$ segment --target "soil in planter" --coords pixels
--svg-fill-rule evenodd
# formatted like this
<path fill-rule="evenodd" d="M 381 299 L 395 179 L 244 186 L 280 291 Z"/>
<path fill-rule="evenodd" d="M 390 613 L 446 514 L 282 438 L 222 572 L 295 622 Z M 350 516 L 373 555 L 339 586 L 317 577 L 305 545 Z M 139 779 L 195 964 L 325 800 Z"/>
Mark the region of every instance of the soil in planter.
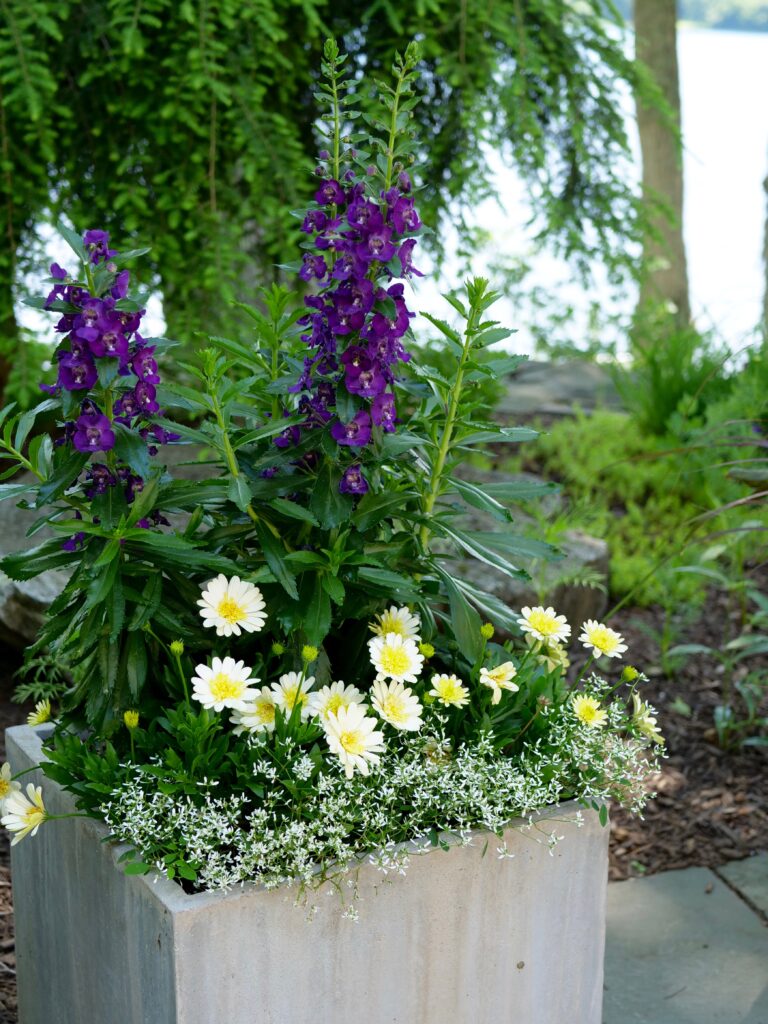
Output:
<path fill-rule="evenodd" d="M 642 693 L 658 710 L 659 723 L 667 740 L 668 755 L 654 784 L 659 796 L 648 805 L 643 821 L 614 810 L 611 823 L 610 879 L 616 880 L 690 866 L 715 866 L 768 849 L 768 748 L 743 748 L 726 752 L 718 748 L 713 726 L 713 709 L 722 702 L 723 674 L 716 659 L 698 655 L 688 659 L 670 676 L 663 671 L 658 637 L 663 633 L 664 615 L 660 609 L 625 609 L 610 624 L 624 634 L 629 646 L 630 661 L 651 676 Z M 0 1024 L 17 1024 L 12 905 L 7 832 L 0 830 Z M 695 623 L 685 625 L 673 642 L 716 645 L 735 634 L 723 596 L 712 593 Z M 4 760 L 4 729 L 24 722 L 32 706 L 19 706 L 10 700 L 16 682 L 12 677 L 20 661 L 17 653 L 0 649 L 0 759 Z M 688 718 L 673 707 L 680 699 L 692 708 Z M 762 667 L 768 675 L 768 658 L 751 660 L 750 668 Z"/>

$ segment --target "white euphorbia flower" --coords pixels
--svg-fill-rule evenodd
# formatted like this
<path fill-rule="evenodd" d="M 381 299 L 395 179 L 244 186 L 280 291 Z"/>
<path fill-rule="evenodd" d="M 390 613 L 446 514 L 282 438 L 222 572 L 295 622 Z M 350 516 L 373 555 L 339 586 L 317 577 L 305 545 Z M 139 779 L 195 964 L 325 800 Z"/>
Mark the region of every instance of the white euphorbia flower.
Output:
<path fill-rule="evenodd" d="M 416 682 L 424 662 L 424 656 L 420 653 L 416 643 L 412 638 L 405 638 L 395 633 L 389 633 L 383 636 L 378 636 L 368 641 L 370 659 L 379 676 L 398 682 Z"/>
<path fill-rule="evenodd" d="M 534 608 L 523 607 L 518 622 L 520 628 L 546 644 L 551 641 L 563 642 L 571 635 L 571 628 L 564 615 L 557 615 L 552 607 L 538 606 Z"/>
<path fill-rule="evenodd" d="M 469 692 L 456 675 L 436 674 L 431 679 L 432 689 L 428 692 L 442 704 L 460 707 L 466 705 L 469 701 Z"/>
<path fill-rule="evenodd" d="M 365 706 L 355 703 L 345 707 L 340 707 L 337 713 L 328 714 L 325 724 L 325 735 L 331 752 L 338 756 L 344 768 L 347 778 L 352 778 L 356 768 L 364 775 L 369 775 L 369 765 L 379 762 L 381 752 L 385 749 L 383 732 L 376 731 L 377 721 L 372 717 L 367 717 Z"/>
<path fill-rule="evenodd" d="M 21 790 L 21 784 L 17 781 L 13 780 L 10 764 L 6 761 L 0 769 L 0 814 L 5 812 L 5 805 L 8 798 L 13 792 L 17 792 Z"/>
<path fill-rule="evenodd" d="M 377 679 L 372 686 L 372 705 L 379 715 L 397 729 L 405 731 L 418 731 L 422 725 L 422 707 L 418 699 L 410 688 L 405 687 L 401 682 L 386 683 L 383 679 Z"/>
<path fill-rule="evenodd" d="M 377 616 L 375 620 L 368 625 L 372 632 L 378 636 L 385 636 L 390 633 L 396 634 L 404 638 L 410 638 L 418 642 L 420 638 L 420 617 L 417 613 L 413 613 L 406 607 L 398 607 L 393 605 L 384 612 Z"/>
<path fill-rule="evenodd" d="M 254 698 L 250 700 L 243 708 L 234 710 L 230 720 L 235 727 L 233 731 L 237 736 L 245 732 L 253 733 L 265 731 L 270 732 L 274 731 L 276 705 L 273 691 L 264 685 Z"/>
<path fill-rule="evenodd" d="M 353 685 L 346 686 L 342 681 L 336 681 L 310 694 L 307 701 L 307 708 L 309 715 L 317 716 L 324 723 L 329 714 L 337 714 L 340 708 L 348 707 L 352 704 L 362 704 L 364 700 L 363 694 Z"/>
<path fill-rule="evenodd" d="M 16 833 L 10 845 L 14 846 L 28 834 L 35 835 L 39 827 L 47 818 L 47 814 L 42 797 L 42 787 L 29 783 L 26 789 L 26 796 L 20 791 L 12 791 L 5 800 L 1 822 L 10 832 Z"/>
<path fill-rule="evenodd" d="M 595 657 L 605 656 L 610 658 L 615 657 L 620 658 L 627 649 L 627 645 L 623 642 L 623 638 L 619 633 L 595 620 L 587 620 L 582 626 L 582 632 L 579 638 L 580 642 L 588 649 L 592 650 Z"/>
<path fill-rule="evenodd" d="M 225 707 L 231 709 L 243 709 L 252 698 L 256 697 L 258 691 L 248 686 L 248 683 L 256 684 L 260 679 L 251 677 L 251 669 L 245 666 L 244 661 L 236 661 L 230 657 L 221 658 L 213 657 L 211 666 L 198 665 L 195 670 L 197 675 L 192 678 L 193 690 L 192 697 L 200 702 L 206 708 L 222 711 Z"/>
<path fill-rule="evenodd" d="M 196 603 L 200 606 L 200 614 L 203 618 L 205 627 L 215 627 L 218 636 L 240 635 L 241 630 L 250 633 L 260 631 L 266 622 L 265 603 L 258 587 L 235 576 L 228 580 L 224 573 L 208 582 L 200 600 Z"/>
<path fill-rule="evenodd" d="M 290 716 L 296 704 L 300 705 L 300 717 L 303 722 L 309 717 L 308 700 L 308 692 L 314 684 L 315 680 L 313 676 L 304 677 L 303 673 L 292 672 L 279 676 L 279 682 L 271 685 L 274 702 L 282 711 L 286 718 Z"/>
<path fill-rule="evenodd" d="M 493 692 L 492 701 L 494 705 L 500 702 L 503 689 L 513 693 L 519 690 L 519 686 L 513 680 L 517 673 L 516 667 L 510 660 L 492 669 L 480 668 L 480 683 L 491 688 Z"/>

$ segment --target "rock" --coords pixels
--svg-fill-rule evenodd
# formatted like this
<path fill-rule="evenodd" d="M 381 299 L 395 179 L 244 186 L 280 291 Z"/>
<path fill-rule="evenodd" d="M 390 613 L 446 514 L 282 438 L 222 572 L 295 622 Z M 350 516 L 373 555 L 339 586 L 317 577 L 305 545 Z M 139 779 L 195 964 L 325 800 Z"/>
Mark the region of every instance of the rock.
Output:
<path fill-rule="evenodd" d="M 598 407 L 621 410 L 622 403 L 608 370 L 598 364 L 584 360 L 572 360 L 560 363 L 530 360 L 522 364 L 509 380 L 507 389 L 495 410 L 495 415 L 503 422 L 514 422 L 539 418 L 547 420 L 573 415 L 575 406 L 589 412 Z"/>

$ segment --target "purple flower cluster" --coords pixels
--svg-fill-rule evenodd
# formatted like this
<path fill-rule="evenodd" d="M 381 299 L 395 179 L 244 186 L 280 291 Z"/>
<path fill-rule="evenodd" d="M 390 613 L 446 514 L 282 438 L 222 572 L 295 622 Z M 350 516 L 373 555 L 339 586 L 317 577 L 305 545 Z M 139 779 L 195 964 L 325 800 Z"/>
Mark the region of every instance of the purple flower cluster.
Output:
<path fill-rule="evenodd" d="M 299 275 L 304 281 L 316 283 L 318 292 L 304 298 L 310 312 L 300 321 L 308 330 L 301 336 L 311 350 L 295 390 L 303 393 L 299 404 L 305 430 L 330 425 L 330 436 L 342 447 L 354 453 L 357 460 L 345 470 L 340 486 L 342 493 L 365 494 L 369 487 L 358 458 L 360 453 L 371 440 L 374 427 L 393 433 L 397 420 L 393 387 L 396 365 L 411 358 L 401 343 L 412 317 L 405 301 L 403 284 L 392 279 L 420 273 L 411 265 L 416 239 L 409 237 L 422 226 L 411 195 L 411 179 L 402 171 L 395 186 L 376 196 L 365 182 L 357 182 L 349 171 L 342 182 L 327 177 L 315 194 L 316 206 L 307 212 L 301 230 L 314 237 L 314 250 L 305 253 Z M 358 408 L 350 419 L 342 419 L 338 411 L 342 388 Z M 285 448 L 299 441 L 300 429 L 292 426 L 277 438 L 276 444 Z"/>
<path fill-rule="evenodd" d="M 98 296 L 69 277 L 67 271 L 55 262 L 50 268 L 54 284 L 44 304 L 50 309 L 57 301 L 67 307 L 55 329 L 64 336 L 55 354 L 58 367 L 57 383 L 40 387 L 53 394 L 63 391 L 82 394 L 78 418 L 66 424 L 62 443 L 71 443 L 79 452 L 91 454 L 111 452 L 116 444 L 115 423 L 137 430 L 153 456 L 157 451 L 156 445 L 178 439 L 148 419 L 160 412 L 156 388 L 160 381 L 154 346 L 148 345 L 139 331 L 144 310 L 132 311 L 125 307 L 130 275 L 127 270 L 119 271 L 112 259 L 119 254 L 110 248 L 108 232 L 94 230 L 84 233 L 83 242 L 90 263 L 100 272 L 96 279 L 106 281 Z M 91 463 L 86 471 L 85 494 L 90 497 L 105 493 L 108 487 L 122 485 L 129 503 L 143 484 L 143 480 L 125 466 Z M 104 387 L 102 406 L 89 393 L 98 385 L 100 366 L 110 367 L 109 385 Z"/>

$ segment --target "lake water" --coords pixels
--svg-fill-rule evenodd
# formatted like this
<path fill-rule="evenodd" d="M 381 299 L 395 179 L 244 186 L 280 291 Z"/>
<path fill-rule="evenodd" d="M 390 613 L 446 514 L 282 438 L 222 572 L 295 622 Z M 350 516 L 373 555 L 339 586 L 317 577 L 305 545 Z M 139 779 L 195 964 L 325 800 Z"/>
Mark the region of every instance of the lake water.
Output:
<path fill-rule="evenodd" d="M 741 348 L 760 320 L 765 279 L 761 261 L 767 202 L 761 185 L 768 171 L 768 33 L 747 33 L 681 27 L 678 36 L 683 131 L 685 140 L 684 168 L 685 184 L 684 229 L 693 315 L 700 328 L 714 328 L 733 350 Z M 491 250 L 473 263 L 472 272 L 488 277 L 488 262 L 502 254 L 527 255 L 531 230 L 524 227 L 529 214 L 519 180 L 496 159 L 497 181 L 504 208 L 488 201 L 476 211 L 475 222 L 492 234 Z M 599 296 L 607 311 L 632 310 L 634 294 L 617 303 L 600 283 L 588 297 L 567 281 L 567 268 L 546 254 L 535 258 L 533 280 L 561 299 L 585 310 L 589 299 Z M 516 350 L 532 351 L 532 338 L 512 306 L 500 301 L 494 316 L 520 328 L 513 343 Z M 417 299 L 422 309 L 446 312 L 437 287 L 429 281 L 419 286 Z M 585 328 L 577 316 L 573 323 L 573 340 L 577 345 Z M 639 156 L 639 145 L 633 123 L 632 136 Z M 449 265 L 444 278 L 450 279 L 452 269 Z"/>
<path fill-rule="evenodd" d="M 685 139 L 685 201 L 684 224 L 693 312 L 700 328 L 714 327 L 735 351 L 741 348 L 759 321 L 765 279 L 761 260 L 766 210 L 762 182 L 768 171 L 768 33 L 747 33 L 680 27 L 679 44 L 683 128 Z M 488 201 L 475 211 L 475 221 L 492 235 L 492 246 L 473 261 L 472 273 L 489 276 L 488 263 L 500 254 L 523 255 L 530 250 L 531 230 L 525 227 L 528 214 L 522 185 L 497 156 L 491 155 L 503 206 Z M 567 268 L 548 255 L 538 255 L 532 280 L 548 289 L 555 297 L 586 310 L 589 298 L 599 297 L 606 311 L 631 311 L 635 298 L 629 294 L 619 303 L 598 283 L 588 296 L 568 281 Z M 420 282 L 412 305 L 448 319 L 450 309 L 440 297 L 440 283 L 428 278 Z M 495 317 L 521 329 L 511 344 L 518 351 L 531 352 L 534 346 L 523 315 L 503 300 L 495 309 Z M 164 326 L 159 299 L 149 304 L 146 333 L 161 334 Z M 21 314 L 23 322 L 43 336 L 51 329 L 45 319 L 26 307 Z M 574 317 L 570 338 L 577 346 L 584 336 L 583 317 Z M 50 257 L 65 263 L 68 250 L 51 241 Z M 458 271 L 449 261 L 444 282 L 456 285 Z M 628 118 L 632 116 L 631 99 L 627 97 Z"/>

